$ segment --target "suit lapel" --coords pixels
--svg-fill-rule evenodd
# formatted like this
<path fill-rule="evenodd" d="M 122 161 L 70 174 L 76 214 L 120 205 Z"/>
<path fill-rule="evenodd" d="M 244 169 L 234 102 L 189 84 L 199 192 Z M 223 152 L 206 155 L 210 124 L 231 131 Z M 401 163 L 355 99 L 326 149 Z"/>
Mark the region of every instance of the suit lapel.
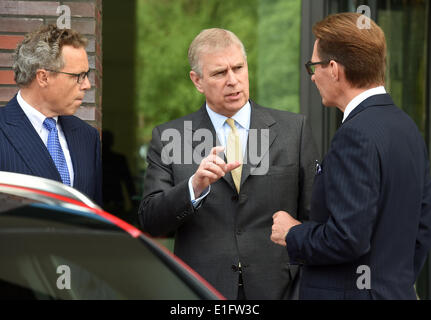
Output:
<path fill-rule="evenodd" d="M 78 170 L 80 166 L 84 166 L 87 164 L 80 163 L 82 159 L 79 157 L 80 153 L 80 145 L 84 141 L 80 140 L 79 131 L 75 121 L 72 121 L 71 116 L 59 116 L 59 122 L 61 126 L 68 145 L 70 155 L 72 163 L 74 174 L 74 182 L 73 187 L 77 189 L 82 190 L 83 185 L 82 185 L 86 178 L 82 176 L 82 170 Z"/>
<path fill-rule="evenodd" d="M 216 132 L 209 116 L 206 110 L 206 105 L 204 104 L 197 114 L 195 121 L 193 118 L 193 134 L 195 134 L 199 129 L 210 130 L 211 134 L 212 142 L 212 146 L 222 146 L 217 136 Z M 236 188 L 231 174 L 229 173 L 221 178 L 228 183 L 232 189 L 236 191 Z M 194 150 L 203 141 L 192 141 L 192 150 Z M 195 164 L 194 172 L 198 168 L 198 164 Z M 225 162 L 226 160 L 225 153 L 222 157 Z M 185 134 L 187 134 L 187 128 L 186 130 Z M 204 155 L 207 156 L 207 154 Z"/>
<path fill-rule="evenodd" d="M 255 170 L 259 168 L 263 158 L 269 156 L 269 150 L 271 146 L 276 138 L 277 134 L 276 130 L 270 130 L 270 127 L 276 124 L 276 121 L 261 107 L 251 101 L 251 118 L 245 157 L 247 158 L 243 166 L 241 180 L 241 188 L 247 179 Z"/>
<path fill-rule="evenodd" d="M 15 96 L 5 107 L 6 118 L 3 130 L 8 139 L 22 159 L 33 175 L 43 177 L 54 180 L 61 181 L 60 176 L 50 155 L 47 148 L 20 106 Z"/>
<path fill-rule="evenodd" d="M 251 114 L 250 129 L 247 143 L 245 159 L 242 170 L 241 185 L 242 186 L 250 175 L 258 168 L 261 163 L 263 158 L 268 155 L 269 150 L 277 135 L 276 131 L 269 128 L 276 124 L 276 122 L 264 109 L 250 100 L 251 106 Z M 197 114 L 195 121 L 193 118 L 193 134 L 200 129 L 210 130 L 213 138 L 213 146 L 217 145 L 221 145 L 211 121 L 206 111 L 205 103 Z M 221 178 L 226 181 L 235 192 L 236 190 L 231 173 L 229 173 Z M 201 141 L 193 141 L 192 145 L 194 150 Z M 262 139 L 269 142 L 262 144 Z M 255 131 L 250 135 L 251 129 Z M 226 161 L 225 154 L 222 158 Z M 262 131 L 261 129 L 267 129 Z"/>
<path fill-rule="evenodd" d="M 216 133 L 212 123 L 206 110 L 205 103 L 196 115 L 196 117 L 192 118 L 192 129 L 193 133 L 191 134 L 196 134 L 197 131 L 201 129 L 208 130 L 210 130 L 212 137 L 212 142 L 214 147 L 218 141 Z M 192 139 L 192 144 L 193 150 L 202 142 L 200 141 L 193 141 Z M 187 135 L 187 132 L 188 128 L 185 128 L 185 132 Z"/>

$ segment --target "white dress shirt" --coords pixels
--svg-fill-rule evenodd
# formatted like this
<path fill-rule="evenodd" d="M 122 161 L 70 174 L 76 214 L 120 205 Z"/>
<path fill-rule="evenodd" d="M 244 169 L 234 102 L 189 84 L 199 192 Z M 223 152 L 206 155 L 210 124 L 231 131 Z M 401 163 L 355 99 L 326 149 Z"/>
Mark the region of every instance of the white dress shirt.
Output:
<path fill-rule="evenodd" d="M 18 91 L 17 100 L 23 111 L 46 146 L 47 146 L 47 143 L 49 132 L 43 125 L 43 123 L 47 117 L 45 116 L 36 109 L 27 103 L 22 97 L 20 91 Z M 60 143 L 66 160 L 70 178 L 71 186 L 73 186 L 74 180 L 74 174 L 72 162 L 69 149 L 64 134 L 60 125 L 58 121 L 58 117 L 52 117 L 56 120 L 56 124 Z"/>
<path fill-rule="evenodd" d="M 235 120 L 235 125 L 239 133 L 241 141 L 241 145 L 244 158 L 247 143 L 249 128 L 250 130 L 251 108 L 249 101 L 233 116 L 231 118 Z M 219 141 L 221 145 L 225 147 L 225 153 L 226 151 L 226 144 L 227 138 L 232 128 L 225 122 L 228 117 L 222 115 L 215 112 L 206 104 L 206 109 L 217 135 Z M 188 186 L 189 186 L 190 197 L 192 202 L 195 207 L 200 203 L 200 201 L 208 195 L 210 191 L 210 186 L 206 189 L 198 199 L 195 199 L 193 188 L 191 183 L 193 176 L 189 180 Z"/>
<path fill-rule="evenodd" d="M 345 110 L 342 122 L 344 122 L 347 118 L 350 113 L 361 103 L 368 98 L 375 95 L 381 94 L 385 94 L 386 92 L 385 88 L 382 86 L 378 86 L 380 87 L 373 88 L 365 91 L 358 95 L 353 99 L 350 101 Z"/>

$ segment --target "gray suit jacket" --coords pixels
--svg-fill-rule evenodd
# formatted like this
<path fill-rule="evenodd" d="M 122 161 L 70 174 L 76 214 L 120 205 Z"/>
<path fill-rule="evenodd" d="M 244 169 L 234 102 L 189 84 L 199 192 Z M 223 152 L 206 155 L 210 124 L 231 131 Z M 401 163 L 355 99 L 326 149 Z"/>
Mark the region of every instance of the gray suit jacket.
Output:
<path fill-rule="evenodd" d="M 309 127 L 304 116 L 288 112 L 264 108 L 251 101 L 251 120 L 247 155 L 253 148 L 251 141 L 255 141 L 252 131 L 257 129 L 258 144 L 254 159 L 247 158 L 247 163 L 243 165 L 240 194 L 237 193 L 230 173 L 211 185 L 210 193 L 195 210 L 191 203 L 188 186 L 188 181 L 198 168 L 199 163 L 190 163 L 192 151 L 207 157 L 209 149 L 204 153 L 199 135 L 205 130 L 212 133 L 212 146 L 216 145 L 216 134 L 204 105 L 199 111 L 154 128 L 148 155 L 148 165 L 144 186 L 144 196 L 139 211 L 140 222 L 144 230 L 154 236 L 164 235 L 175 231 L 175 253 L 208 281 L 228 299 L 236 299 L 239 273 L 236 267 L 240 261 L 243 267 L 244 288 L 247 299 L 282 299 L 291 296 L 289 286 L 298 273 L 298 267 L 290 264 L 285 248 L 271 242 L 272 215 L 279 210 L 286 210 L 299 220 L 307 219 L 317 153 Z M 161 151 L 167 151 L 169 144 L 182 154 L 181 160 L 168 164 Z M 166 136 L 173 136 L 176 131 L 181 137 L 181 143 L 172 140 L 166 141 Z"/>

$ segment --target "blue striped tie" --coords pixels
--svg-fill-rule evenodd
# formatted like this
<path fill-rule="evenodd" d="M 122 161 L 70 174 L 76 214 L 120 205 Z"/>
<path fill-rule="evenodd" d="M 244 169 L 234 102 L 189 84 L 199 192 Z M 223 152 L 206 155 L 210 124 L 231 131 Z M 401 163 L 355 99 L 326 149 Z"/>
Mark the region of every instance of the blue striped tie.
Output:
<path fill-rule="evenodd" d="M 63 183 L 70 186 L 70 178 L 68 169 L 64 154 L 61 147 L 56 126 L 56 120 L 52 118 L 46 118 L 43 124 L 44 126 L 49 132 L 47 144 L 47 148 L 49 152 L 60 175 L 61 179 Z"/>

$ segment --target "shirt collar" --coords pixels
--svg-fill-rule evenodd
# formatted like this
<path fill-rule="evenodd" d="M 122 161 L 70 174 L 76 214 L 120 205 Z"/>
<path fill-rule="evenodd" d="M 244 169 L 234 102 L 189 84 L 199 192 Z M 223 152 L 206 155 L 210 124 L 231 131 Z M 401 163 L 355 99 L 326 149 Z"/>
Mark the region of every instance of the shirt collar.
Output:
<path fill-rule="evenodd" d="M 251 108 L 250 102 L 248 101 L 235 115 L 231 117 L 233 119 L 243 128 L 247 130 L 250 128 Z M 206 109 L 212 123 L 216 132 L 218 132 L 224 125 L 227 118 L 226 116 L 219 114 L 215 112 L 206 104 Z"/>
<path fill-rule="evenodd" d="M 350 101 L 345 110 L 342 122 L 344 122 L 352 111 L 360 104 L 369 97 L 380 94 L 385 94 L 386 92 L 385 88 L 383 86 L 379 86 L 365 91 L 358 95 L 353 99 Z"/>
<path fill-rule="evenodd" d="M 18 91 L 17 98 L 17 100 L 23 111 L 37 132 L 40 132 L 43 127 L 43 123 L 44 121 L 47 117 L 45 116 L 40 112 L 24 100 L 21 95 L 21 91 Z M 59 117 L 54 117 L 52 118 L 56 120 L 57 123 L 58 118 Z"/>

